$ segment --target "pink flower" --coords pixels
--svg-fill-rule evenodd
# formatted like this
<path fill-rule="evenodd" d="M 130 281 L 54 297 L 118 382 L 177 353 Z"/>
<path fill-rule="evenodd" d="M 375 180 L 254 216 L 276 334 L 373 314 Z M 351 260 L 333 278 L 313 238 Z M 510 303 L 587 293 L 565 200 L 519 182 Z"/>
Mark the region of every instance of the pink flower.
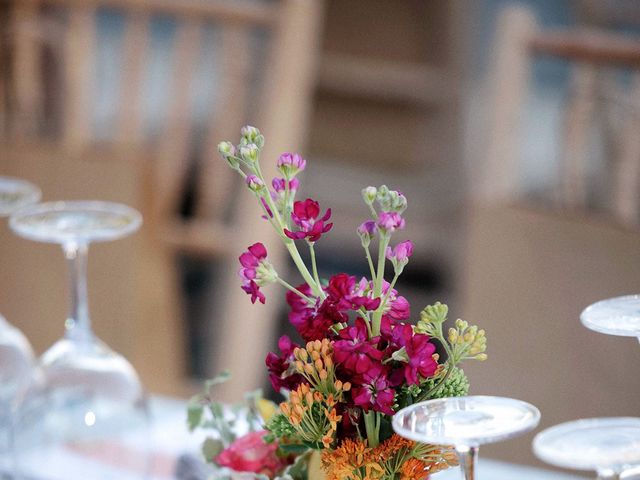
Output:
<path fill-rule="evenodd" d="M 413 253 L 413 243 L 409 240 L 400 243 L 393 248 L 387 246 L 386 253 L 386 258 L 390 260 L 394 260 L 397 262 L 406 262 Z"/>
<path fill-rule="evenodd" d="M 268 354 L 265 360 L 268 369 L 270 381 L 275 391 L 279 393 L 282 389 L 293 390 L 303 381 L 303 377 L 298 373 L 289 374 L 290 363 L 294 361 L 293 352 L 299 345 L 293 343 L 289 337 L 285 335 L 279 338 L 278 345 L 281 353 L 280 356 L 272 352 Z"/>
<path fill-rule="evenodd" d="M 348 322 L 348 316 L 340 311 L 332 301 L 326 298 L 321 304 L 316 298 L 316 303 L 312 305 L 295 293 L 289 291 L 286 295 L 286 299 L 291 309 L 289 313 L 289 321 L 296 329 L 301 336 L 306 341 L 319 340 L 328 336 L 330 327 L 337 323 Z M 313 298 L 313 293 L 310 287 L 305 283 L 296 288 L 308 297 Z"/>
<path fill-rule="evenodd" d="M 216 464 L 223 467 L 227 467 L 239 472 L 250 472 L 264 474 L 272 478 L 287 464 L 275 454 L 278 447 L 276 442 L 269 444 L 265 443 L 264 438 L 268 432 L 264 430 L 261 431 L 251 432 L 237 439 L 219 454 L 215 459 Z"/>
<path fill-rule="evenodd" d="M 362 318 L 357 318 L 354 326 L 348 326 L 339 331 L 339 339 L 334 342 L 334 358 L 348 373 L 358 375 L 370 370 L 381 364 L 383 356 L 383 352 L 377 349 L 377 344 L 381 338 L 377 336 L 369 339 L 366 323 Z"/>
<path fill-rule="evenodd" d="M 388 369 L 378 366 L 374 366 L 362 375 L 359 380 L 354 381 L 352 389 L 352 398 L 355 405 L 362 407 L 365 412 L 371 409 L 386 415 L 394 415 L 393 409 L 395 393 L 388 380 Z"/>
<path fill-rule="evenodd" d="M 256 282 L 258 278 L 257 270 L 261 263 L 266 259 L 267 255 L 266 249 L 262 243 L 258 242 L 248 247 L 248 250 L 240 255 L 239 260 L 241 264 L 241 268 L 239 274 L 242 280 L 242 288 L 247 294 L 251 295 L 251 300 L 253 304 L 257 300 L 264 304 L 265 300 L 264 294 L 260 291 L 259 286 Z"/>
<path fill-rule="evenodd" d="M 337 308 L 342 311 L 351 310 L 359 310 L 361 306 L 370 311 L 375 310 L 379 307 L 381 300 L 379 297 L 375 298 L 371 298 L 363 294 L 360 290 L 360 284 L 356 284 L 356 278 L 345 273 L 342 273 L 332 276 L 326 289 L 328 296 L 328 300 L 336 304 Z"/>
<path fill-rule="evenodd" d="M 392 232 L 396 230 L 403 229 L 405 225 L 405 221 L 398 212 L 380 212 L 378 219 L 377 224 L 380 229 L 384 231 Z"/>
<path fill-rule="evenodd" d="M 296 240 L 307 238 L 309 242 L 316 242 L 323 234 L 328 232 L 333 227 L 332 223 L 324 224 L 331 217 L 331 209 L 328 209 L 322 217 L 318 218 L 320 211 L 320 207 L 318 202 L 311 199 L 307 199 L 304 201 L 298 201 L 294 202 L 294 207 L 291 216 L 293 221 L 301 230 L 294 232 L 284 228 L 285 235 L 290 238 Z"/>
<path fill-rule="evenodd" d="M 367 235 L 371 236 L 375 234 L 376 228 L 376 222 L 370 220 L 364 222 L 358 227 L 357 232 L 361 235 Z"/>
<path fill-rule="evenodd" d="M 248 175 L 245 179 L 245 182 L 249 188 L 251 190 L 255 192 L 259 191 L 263 186 L 264 188 L 264 184 L 260 178 L 255 175 L 251 174 L 252 175 Z"/>
<path fill-rule="evenodd" d="M 272 181 L 272 186 L 276 193 L 281 193 L 285 191 L 286 185 L 286 180 L 283 178 L 274 178 Z M 299 182 L 298 179 L 294 178 L 289 181 L 289 190 L 292 192 L 296 192 L 299 186 Z"/>
<path fill-rule="evenodd" d="M 306 166 L 306 160 L 300 155 L 296 153 L 290 153 L 286 152 L 286 153 L 281 154 L 277 162 L 277 167 L 282 171 L 285 176 L 290 176 L 292 172 L 294 174 L 304 170 Z M 287 169 L 290 173 L 290 175 L 286 174 Z"/>
<path fill-rule="evenodd" d="M 405 297 L 398 295 L 398 292 L 393 288 L 390 293 L 383 311 L 385 316 L 389 316 L 392 320 L 401 321 L 409 319 L 410 315 L 410 305 Z M 382 293 L 385 296 L 390 287 L 389 283 L 383 280 Z"/>
<path fill-rule="evenodd" d="M 411 325 L 405 324 L 395 325 L 391 332 L 391 342 L 396 351 L 404 347 L 409 362 L 403 364 L 403 371 L 406 382 L 411 385 L 420 383 L 420 378 L 425 379 L 432 376 L 435 372 L 437 368 L 437 362 L 432 358 L 435 351 L 435 345 L 430 342 L 430 337 L 424 334 L 414 333 Z"/>

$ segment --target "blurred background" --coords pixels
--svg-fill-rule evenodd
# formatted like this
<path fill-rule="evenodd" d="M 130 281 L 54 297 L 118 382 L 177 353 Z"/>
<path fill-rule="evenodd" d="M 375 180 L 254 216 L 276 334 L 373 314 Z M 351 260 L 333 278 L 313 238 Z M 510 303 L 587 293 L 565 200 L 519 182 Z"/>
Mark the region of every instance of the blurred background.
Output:
<path fill-rule="evenodd" d="M 414 240 L 416 251 L 396 288 L 412 302 L 414 319 L 423 306 L 438 300 L 449 304 L 452 317 L 462 317 L 487 329 L 489 361 L 468 367 L 473 393 L 513 396 L 536 404 L 543 411 L 542 427 L 585 416 L 639 415 L 640 351 L 636 341 L 595 334 L 581 327 L 577 317 L 585 306 L 602 298 L 640 292 L 640 81 L 640 4 L 633 0 L 427 1 L 339 0 L 0 0 L 0 174 L 29 179 L 42 188 L 45 200 L 84 198 L 120 201 L 138 208 L 146 218 L 144 228 L 134 238 L 94 247 L 89 268 L 92 318 L 98 335 L 131 360 L 151 392 L 183 396 L 197 389 L 198 381 L 228 367 L 235 378 L 223 394 L 230 400 L 255 387 L 267 387 L 264 357 L 288 331 L 283 293 L 267 287 L 267 305 L 252 305 L 239 287 L 237 257 L 249 243 L 264 241 L 281 273 L 292 269 L 243 186 L 216 153 L 219 140 L 237 141 L 243 124 L 258 126 L 268 139 L 263 160 L 273 170 L 279 152 L 300 151 L 308 161 L 300 194 L 333 209 L 334 229 L 316 246 L 323 276 L 344 271 L 361 276 L 368 270 L 354 229 L 368 217 L 359 189 L 384 183 L 405 193 L 409 201 L 403 238 Z M 19 240 L 0 224 L 0 310 L 28 336 L 39 354 L 59 337 L 66 312 L 66 276 L 62 257 L 55 247 Z M 486 449 L 489 456 L 531 464 L 530 436 Z"/>

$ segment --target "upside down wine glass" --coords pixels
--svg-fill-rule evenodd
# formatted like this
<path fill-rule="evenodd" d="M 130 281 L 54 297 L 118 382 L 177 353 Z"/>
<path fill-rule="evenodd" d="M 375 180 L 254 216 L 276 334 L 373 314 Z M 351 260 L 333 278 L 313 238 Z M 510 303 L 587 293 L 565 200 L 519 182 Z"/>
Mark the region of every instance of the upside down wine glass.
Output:
<path fill-rule="evenodd" d="M 581 321 L 585 327 L 598 332 L 612 335 L 636 337 L 640 342 L 640 295 L 628 295 L 608 299 L 597 302 L 591 305 L 584 310 L 581 315 Z"/>
<path fill-rule="evenodd" d="M 0 471 L 7 471 L 7 463 L 9 435 L 12 404 L 17 394 L 28 382 L 34 359 L 33 351 L 26 337 L 16 328 L 7 322 L 5 318 L 0 313 Z M 0 176 L 0 217 L 5 217 L 24 206 L 35 203 L 40 199 L 41 193 L 36 186 L 24 180 L 10 177 Z"/>
<path fill-rule="evenodd" d="M 485 396 L 468 396 L 447 398 L 430 400 L 412 405 L 401 410 L 393 416 L 393 428 L 398 435 L 417 442 L 441 445 L 453 445 L 457 451 L 464 480 L 476 480 L 476 465 L 479 445 L 506 440 L 523 434 L 535 428 L 539 422 L 540 413 L 537 408 L 523 401 L 503 397 Z"/>
<path fill-rule="evenodd" d="M 544 430 L 535 437 L 533 443 L 534 453 L 542 460 L 550 464 L 560 467 L 573 469 L 595 471 L 599 480 L 617 480 L 624 473 L 635 467 L 640 466 L 640 418 L 626 417 L 606 417 L 577 420 L 557 425 Z"/>
<path fill-rule="evenodd" d="M 88 246 L 92 242 L 115 240 L 134 232 L 141 224 L 141 214 L 126 206 L 109 202 L 80 201 L 46 203 L 21 209 L 10 218 L 10 226 L 16 234 L 31 240 L 61 244 L 69 266 L 71 306 L 69 315 L 65 322 L 65 335 L 42 355 L 39 361 L 39 376 L 27 390 L 16 411 L 13 430 L 16 478 L 41 478 L 43 469 L 47 470 L 47 478 L 70 480 L 81 479 L 144 478 L 148 469 L 148 452 L 145 437 L 149 427 L 145 395 L 137 374 L 127 360 L 107 347 L 92 332 L 88 308 L 86 270 Z M 123 439 L 133 432 L 143 432 L 137 446 L 123 445 Z"/>

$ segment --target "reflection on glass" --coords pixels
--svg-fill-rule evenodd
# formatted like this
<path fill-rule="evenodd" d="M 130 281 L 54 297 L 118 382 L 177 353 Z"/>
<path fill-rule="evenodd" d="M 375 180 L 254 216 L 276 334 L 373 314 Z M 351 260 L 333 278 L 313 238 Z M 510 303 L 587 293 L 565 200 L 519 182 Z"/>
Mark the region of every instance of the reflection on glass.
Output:
<path fill-rule="evenodd" d="M 640 342 L 640 295 L 630 295 L 612 298 L 600 301 L 589 306 L 583 311 L 580 318 L 584 326 L 590 329 L 598 332 L 612 335 L 637 337 Z"/>
<path fill-rule="evenodd" d="M 596 471 L 599 479 L 618 479 L 622 473 L 628 472 L 635 467 L 640 467 L 640 418 L 624 417 L 610 417 L 578 420 L 560 424 L 545 430 L 537 435 L 533 442 L 534 453 L 542 460 L 550 464 L 560 467 L 581 470 Z"/>
<path fill-rule="evenodd" d="M 469 396 L 430 400 L 410 406 L 398 412 L 393 418 L 393 429 L 401 436 L 418 442 L 434 444 L 449 444 L 454 445 L 458 453 L 464 480 L 475 480 L 475 467 L 479 445 L 498 442 L 520 435 L 534 428 L 539 423 L 540 413 L 537 408 L 525 402 L 508 398 L 485 396 Z"/>
<path fill-rule="evenodd" d="M 28 384 L 34 358 L 32 348 L 23 334 L 0 315 L 0 471 L 6 471 L 9 467 L 8 463 L 9 435 L 12 405 L 17 393 Z M 39 201 L 41 194 L 40 190 L 34 185 L 24 180 L 8 177 L 0 176 L 0 217 L 6 216 L 20 208 Z"/>
<path fill-rule="evenodd" d="M 22 209 L 10 218 L 10 227 L 19 235 L 32 240 L 61 244 L 69 266 L 71 309 L 65 324 L 65 335 L 39 359 L 39 377 L 28 390 L 17 409 L 14 433 L 17 478 L 32 478 L 40 475 L 45 464 L 51 478 L 78 479 L 143 478 L 148 467 L 147 442 L 143 441 L 135 445 L 122 445 L 128 434 L 137 434 L 143 438 L 148 428 L 148 419 L 145 396 L 137 374 L 127 360 L 110 349 L 95 336 L 91 328 L 88 304 L 86 275 L 88 247 L 91 242 L 114 240 L 134 232 L 141 225 L 141 216 L 137 211 L 120 204 L 87 201 L 46 203 Z"/>

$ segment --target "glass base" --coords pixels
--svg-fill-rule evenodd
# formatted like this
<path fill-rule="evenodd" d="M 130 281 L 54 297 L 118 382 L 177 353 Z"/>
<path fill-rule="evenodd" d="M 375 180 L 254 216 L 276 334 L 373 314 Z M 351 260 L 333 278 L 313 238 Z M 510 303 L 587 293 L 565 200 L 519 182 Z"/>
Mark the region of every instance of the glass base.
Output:
<path fill-rule="evenodd" d="M 43 203 L 22 209 L 11 217 L 10 226 L 16 234 L 31 240 L 50 243 L 67 244 L 71 243 L 84 244 L 97 241 L 106 241 L 118 239 L 136 231 L 142 223 L 142 217 L 136 210 L 124 205 L 110 202 L 92 201 L 68 201 Z"/>
<path fill-rule="evenodd" d="M 640 418 L 626 417 L 610 417 L 579 420 L 565 423 L 546 429 L 535 437 L 533 444 L 534 453 L 542 460 L 548 463 L 559 467 L 582 470 L 597 471 L 611 470 L 618 473 L 628 466 L 640 465 Z"/>
<path fill-rule="evenodd" d="M 472 447 L 508 439 L 533 429 L 539 423 L 540 413 L 537 408 L 525 402 L 509 398 L 486 396 L 470 396 L 430 400 L 412 405 L 398 412 L 393 418 L 393 429 L 401 436 L 419 442 L 435 444 L 452 444 L 456 446 Z"/>
<path fill-rule="evenodd" d="M 0 217 L 8 216 L 21 208 L 39 201 L 41 197 L 41 190 L 33 184 L 24 180 L 11 177 L 0 176 Z"/>
<path fill-rule="evenodd" d="M 640 295 L 629 295 L 604 300 L 593 304 L 585 309 L 580 316 L 582 322 L 585 327 L 598 332 L 612 335 L 625 336 L 640 337 Z"/>
<path fill-rule="evenodd" d="M 144 479 L 149 471 L 150 421 L 146 396 L 132 366 L 121 356 L 93 337 L 85 336 L 81 340 L 65 338 L 57 342 L 40 359 L 38 376 L 17 405 L 13 432 L 16 479 L 41 478 L 43 465 L 46 465 L 47 478 L 66 480 L 95 479 Z"/>

